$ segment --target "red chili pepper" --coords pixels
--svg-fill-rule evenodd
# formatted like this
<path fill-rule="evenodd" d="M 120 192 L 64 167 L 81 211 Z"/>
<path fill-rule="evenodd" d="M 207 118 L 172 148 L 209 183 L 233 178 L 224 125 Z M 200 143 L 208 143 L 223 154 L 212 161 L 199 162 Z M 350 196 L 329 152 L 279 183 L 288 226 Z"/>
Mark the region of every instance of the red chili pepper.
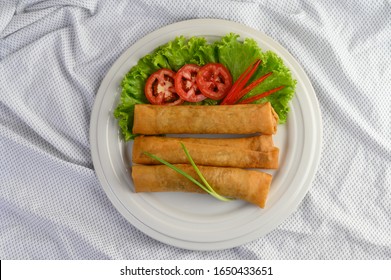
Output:
<path fill-rule="evenodd" d="M 232 99 L 236 99 L 235 96 L 238 92 L 240 92 L 254 73 L 260 64 L 262 60 L 258 59 L 243 72 L 235 82 L 226 96 L 220 104 L 223 105 L 234 104 L 234 102 L 232 102 Z"/>
<path fill-rule="evenodd" d="M 254 81 L 235 95 L 230 101 L 233 102 L 230 104 L 234 104 L 249 92 L 258 85 L 271 75 L 274 73 L 270 72 L 266 74 Z"/>
<path fill-rule="evenodd" d="M 267 91 L 265 92 L 251 97 L 243 100 L 238 103 L 239 104 L 248 104 L 265 97 L 271 95 L 271 94 L 276 92 L 284 88 L 284 86 L 280 86 L 280 87 L 275 88 Z"/>

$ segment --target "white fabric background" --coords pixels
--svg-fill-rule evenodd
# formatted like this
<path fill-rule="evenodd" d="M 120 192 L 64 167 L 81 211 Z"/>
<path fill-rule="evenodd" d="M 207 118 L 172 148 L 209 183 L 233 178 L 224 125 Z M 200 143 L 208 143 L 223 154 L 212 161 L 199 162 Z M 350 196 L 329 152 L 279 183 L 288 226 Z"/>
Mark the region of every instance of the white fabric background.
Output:
<path fill-rule="evenodd" d="M 26 0 L 16 1 L 0 0 L 0 259 L 391 259 L 391 1 L 270 1 L 266 0 L 220 1 L 147 1 L 138 0 L 126 1 Z M 106 196 L 94 173 L 89 147 L 89 120 L 96 92 L 105 74 L 121 53 L 146 34 L 166 25 L 191 18 L 219 18 L 240 22 L 265 33 L 281 43 L 302 65 L 312 81 L 321 106 L 324 129 L 324 140 L 321 162 L 311 189 L 297 211 L 268 235 L 245 245 L 228 250 L 205 252 L 178 249 L 153 240 L 133 227 L 115 210 Z"/>

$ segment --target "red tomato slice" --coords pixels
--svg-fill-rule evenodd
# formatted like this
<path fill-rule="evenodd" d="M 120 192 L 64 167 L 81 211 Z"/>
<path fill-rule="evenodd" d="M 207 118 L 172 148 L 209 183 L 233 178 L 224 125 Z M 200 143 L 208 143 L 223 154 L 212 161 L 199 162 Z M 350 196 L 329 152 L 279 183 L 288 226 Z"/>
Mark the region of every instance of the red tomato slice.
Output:
<path fill-rule="evenodd" d="M 174 85 L 175 72 L 171 70 L 163 68 L 152 74 L 147 80 L 145 86 L 145 94 L 150 103 L 156 105 L 178 105 L 184 102 L 184 101 L 176 92 Z"/>
<path fill-rule="evenodd" d="M 230 89 L 232 85 L 232 77 L 228 69 L 224 65 L 217 63 L 209 63 L 200 68 L 196 78 L 196 82 L 199 88 L 203 95 L 210 98 L 214 100 L 219 100 L 226 96 Z"/>
<path fill-rule="evenodd" d="M 193 102 L 198 102 L 207 98 L 205 97 L 199 89 L 196 82 L 196 77 L 200 67 L 194 64 L 187 64 L 178 70 L 175 76 L 175 88 L 177 93 L 180 97 L 186 101 Z"/>

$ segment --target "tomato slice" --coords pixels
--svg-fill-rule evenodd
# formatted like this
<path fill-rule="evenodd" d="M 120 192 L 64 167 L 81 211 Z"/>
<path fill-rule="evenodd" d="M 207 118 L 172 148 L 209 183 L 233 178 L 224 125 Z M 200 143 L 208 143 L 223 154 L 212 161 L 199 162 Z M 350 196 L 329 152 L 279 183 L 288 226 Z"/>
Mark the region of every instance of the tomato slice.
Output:
<path fill-rule="evenodd" d="M 200 66 L 193 64 L 186 64 L 178 70 L 175 76 L 175 88 L 177 93 L 180 97 L 186 101 L 193 102 L 198 102 L 208 98 L 202 94 L 202 93 L 199 89 L 196 82 L 196 77 L 200 68 Z"/>
<path fill-rule="evenodd" d="M 147 80 L 145 86 L 145 94 L 150 103 L 156 105 L 178 105 L 184 102 L 184 101 L 176 92 L 174 84 L 175 72 L 171 70 L 163 68 L 152 74 Z"/>
<path fill-rule="evenodd" d="M 196 82 L 199 88 L 203 95 L 210 98 L 214 100 L 219 100 L 226 96 L 232 86 L 232 77 L 228 69 L 223 65 L 219 63 L 209 63 L 200 68 L 196 78 Z"/>

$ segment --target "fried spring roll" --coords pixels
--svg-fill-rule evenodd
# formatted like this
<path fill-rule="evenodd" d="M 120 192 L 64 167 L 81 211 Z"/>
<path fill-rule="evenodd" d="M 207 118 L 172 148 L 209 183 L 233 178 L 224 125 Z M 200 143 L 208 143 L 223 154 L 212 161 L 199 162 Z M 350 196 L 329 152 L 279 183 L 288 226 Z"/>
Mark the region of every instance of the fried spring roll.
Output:
<path fill-rule="evenodd" d="M 230 168 L 203 166 L 199 166 L 200 171 L 208 182 L 219 195 L 244 200 L 260 207 L 264 208 L 272 179 L 272 175 L 262 172 L 237 168 Z M 201 188 L 197 186 L 182 175 L 164 165 L 147 166 L 143 165 L 134 165 L 132 168 L 132 176 L 135 188 L 135 192 L 186 192 L 205 193 Z M 191 165 L 184 164 L 182 165 L 175 165 L 193 177 L 198 179 L 198 177 Z"/>
<path fill-rule="evenodd" d="M 278 117 L 274 110 L 269 102 L 262 104 L 253 104 L 205 106 L 190 105 L 180 106 L 167 106 L 140 104 L 135 106 L 134 117 L 133 133 L 138 134 L 152 135 L 165 134 L 250 134 L 254 133 L 269 134 L 275 134 L 277 129 Z"/>
<path fill-rule="evenodd" d="M 277 169 L 278 163 L 279 149 L 275 147 L 269 151 L 262 152 L 225 146 L 219 146 L 195 143 L 190 142 L 186 142 L 185 145 L 196 164 L 211 166 L 247 168 L 254 168 Z M 169 139 L 162 137 L 137 137 L 134 141 L 132 157 L 132 162 L 139 164 L 159 164 L 161 163 L 144 154 L 144 152 L 149 152 L 167 161 L 172 164 L 184 164 L 189 162 L 179 141 L 174 139 Z"/>
<path fill-rule="evenodd" d="M 141 137 L 146 137 L 151 138 L 158 137 L 163 140 L 170 141 L 174 140 L 183 142 L 184 143 L 194 143 L 210 145 L 221 146 L 226 146 L 233 147 L 241 149 L 251 150 L 265 152 L 270 151 L 274 149 L 274 143 L 271 135 L 260 135 L 256 136 L 235 138 L 195 138 L 185 137 L 181 138 L 171 137 L 149 136 L 138 136 Z"/>

